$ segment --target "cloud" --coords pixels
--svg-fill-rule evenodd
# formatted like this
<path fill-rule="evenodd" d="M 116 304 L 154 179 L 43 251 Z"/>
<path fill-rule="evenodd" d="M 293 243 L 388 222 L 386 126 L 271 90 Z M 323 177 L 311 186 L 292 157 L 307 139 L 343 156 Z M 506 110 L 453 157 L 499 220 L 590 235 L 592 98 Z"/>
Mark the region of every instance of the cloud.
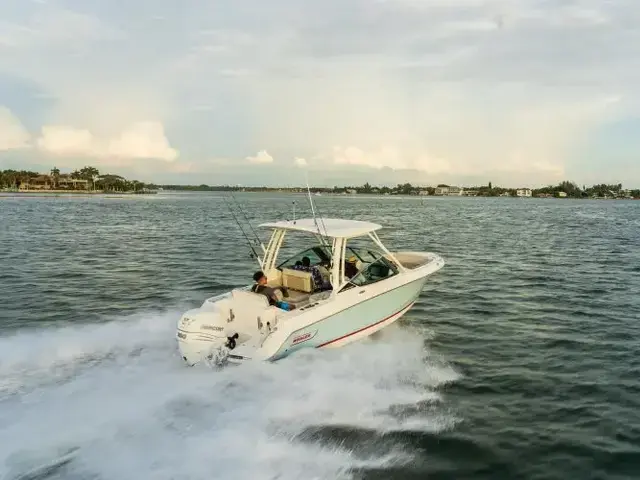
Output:
<path fill-rule="evenodd" d="M 56 155 L 77 155 L 98 156 L 99 152 L 93 135 L 87 130 L 64 126 L 42 126 L 42 136 L 37 140 L 37 144 L 40 149 L 48 153 Z"/>
<path fill-rule="evenodd" d="M 82 43 L 107 40 L 124 40 L 126 37 L 122 31 L 101 21 L 96 16 L 47 5 L 40 5 L 28 18 L 25 22 L 12 22 L 6 20 L 0 23 L 0 47 L 8 47 L 22 50 L 49 49 L 55 46 L 78 42 Z"/>
<path fill-rule="evenodd" d="M 299 167 L 306 167 L 308 164 L 307 160 L 305 158 L 297 157 L 294 160 L 294 164 Z"/>
<path fill-rule="evenodd" d="M 172 161 L 178 157 L 178 151 L 171 147 L 165 135 L 163 125 L 158 122 L 138 122 L 122 133 L 120 137 L 110 142 L 107 150 L 109 155 L 128 158 L 148 158 Z"/>
<path fill-rule="evenodd" d="M 29 148 L 30 146 L 30 139 L 31 137 L 29 133 L 17 117 L 6 107 L 0 106 L 0 151 Z"/>
<path fill-rule="evenodd" d="M 527 178 L 546 183 L 565 175 L 575 179 L 625 175 L 624 160 L 584 160 L 585 145 L 609 124 L 623 124 L 640 116 L 640 64 L 633 62 L 640 39 L 640 13 L 635 0 L 550 2 L 546 0 L 309 0 L 304 2 L 241 0 L 220 8 L 217 3 L 200 0 L 185 3 L 177 13 L 175 3 L 165 0 L 133 2 L 125 12 L 112 2 L 65 1 L 62 9 L 59 3 L 6 0 L 0 24 L 0 95 L 29 131 L 43 131 L 34 148 L 24 155 L 88 155 L 103 163 L 112 158 L 137 159 L 149 156 L 170 161 L 148 173 L 173 175 L 176 182 L 193 177 L 248 179 L 251 174 L 236 165 L 277 163 L 280 158 L 305 158 L 311 170 L 322 162 L 334 182 L 357 174 L 363 179 L 402 179 L 422 176 L 435 183 L 485 177 L 519 184 Z M 48 102 L 2 88 L 5 74 L 34 86 Z M 618 159 L 632 135 L 600 147 Z M 281 181 L 283 176 L 265 167 L 259 181 Z M 28 145 L 25 134 L 12 144 Z M 228 159 L 212 166 L 210 158 Z M 268 145 L 254 156 L 245 155 Z"/>
<path fill-rule="evenodd" d="M 124 159 L 153 159 L 169 161 L 174 161 L 178 156 L 178 151 L 171 147 L 165 135 L 163 126 L 158 122 L 136 122 L 115 138 L 105 140 L 98 138 L 88 130 L 65 126 L 43 126 L 41 136 L 37 141 L 38 147 L 44 152 L 55 155 L 86 156 L 96 158 L 112 157 Z"/>
<path fill-rule="evenodd" d="M 251 163 L 256 164 L 268 164 L 273 163 L 274 160 L 272 156 L 268 154 L 267 150 L 261 150 L 254 156 L 250 156 L 245 158 Z"/>
<path fill-rule="evenodd" d="M 344 148 L 338 146 L 334 148 L 334 153 L 333 160 L 335 164 L 342 165 L 353 165 L 366 166 L 378 169 L 385 167 L 397 169 L 407 168 L 407 164 L 402 160 L 398 151 L 392 148 L 387 147 L 377 152 L 367 154 L 362 150 L 353 146 Z"/>
<path fill-rule="evenodd" d="M 402 152 L 391 147 L 386 147 L 379 150 L 366 151 L 353 146 L 348 147 L 334 147 L 332 153 L 324 157 L 332 161 L 334 165 L 358 167 L 366 167 L 377 170 L 412 171 L 432 176 L 443 175 L 451 176 L 478 177 L 489 175 L 495 175 L 496 171 L 518 176 L 544 173 L 560 178 L 566 171 L 561 164 L 543 160 L 533 160 L 526 152 L 515 151 L 504 157 L 479 163 L 472 158 L 458 161 L 454 163 L 445 158 L 435 156 L 425 151 L 409 151 Z"/>

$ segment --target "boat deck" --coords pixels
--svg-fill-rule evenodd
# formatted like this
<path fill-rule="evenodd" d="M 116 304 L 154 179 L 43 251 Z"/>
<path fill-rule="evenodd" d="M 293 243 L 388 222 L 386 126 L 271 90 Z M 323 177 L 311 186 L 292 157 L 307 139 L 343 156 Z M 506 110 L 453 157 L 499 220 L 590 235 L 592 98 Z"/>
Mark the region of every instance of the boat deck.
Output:
<path fill-rule="evenodd" d="M 282 296 L 282 300 L 288 303 L 293 305 L 297 308 L 307 305 L 316 301 L 322 300 L 330 296 L 331 292 L 330 290 L 311 293 L 303 292 L 291 289 L 288 289 L 289 296 L 287 297 Z"/>

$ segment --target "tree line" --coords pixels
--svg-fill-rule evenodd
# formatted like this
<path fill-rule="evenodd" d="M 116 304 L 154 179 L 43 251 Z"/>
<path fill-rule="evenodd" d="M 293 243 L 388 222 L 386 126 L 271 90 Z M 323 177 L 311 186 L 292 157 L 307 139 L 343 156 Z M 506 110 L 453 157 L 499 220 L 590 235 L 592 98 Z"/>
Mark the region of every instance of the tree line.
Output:
<path fill-rule="evenodd" d="M 597 197 L 601 198 L 608 197 L 622 197 L 627 195 L 621 183 L 615 184 L 597 184 L 590 187 L 583 186 L 579 187 L 575 182 L 565 181 L 557 185 L 544 187 L 533 190 L 534 195 L 546 195 L 557 196 L 562 192 L 566 193 L 566 196 L 570 198 L 584 198 Z M 633 189 L 628 191 L 628 195 L 634 198 L 640 198 L 640 189 Z"/>
<path fill-rule="evenodd" d="M 101 174 L 99 170 L 92 166 L 86 166 L 67 175 L 70 179 L 86 180 L 88 188 L 92 190 L 98 190 L 108 192 L 138 192 L 155 189 L 155 185 L 142 182 L 135 180 L 129 180 L 119 175 L 111 174 Z M 0 188 L 19 189 L 21 185 L 31 183 L 34 179 L 44 176 L 40 173 L 26 170 L 13 170 L 9 169 L 0 171 Z M 56 189 L 61 188 L 60 181 L 63 176 L 57 167 L 53 167 L 47 176 L 52 189 Z"/>
<path fill-rule="evenodd" d="M 532 196 L 551 196 L 558 197 L 563 191 L 568 198 L 615 197 L 623 196 L 622 184 L 609 185 L 605 184 L 600 184 L 589 187 L 579 187 L 573 182 L 565 181 L 558 184 L 532 189 Z M 322 193 L 339 194 L 348 193 L 392 195 L 416 195 L 422 192 L 426 192 L 430 195 L 435 195 L 437 187 L 451 187 L 445 184 L 438 184 L 436 188 L 431 186 L 425 187 L 417 186 L 407 183 L 394 186 L 374 186 L 366 183 L 362 186 L 309 187 L 312 193 Z M 160 185 L 167 190 L 194 191 L 233 191 L 262 192 L 277 191 L 306 192 L 306 188 L 300 187 L 278 187 L 256 186 L 250 187 L 223 185 L 203 185 Z M 473 191 L 475 195 L 488 197 L 509 196 L 517 196 L 517 189 L 494 186 L 490 181 L 488 185 L 462 187 L 466 191 Z M 640 188 L 629 192 L 631 197 L 640 198 Z"/>
<path fill-rule="evenodd" d="M 284 188 L 260 186 L 248 187 L 224 185 L 160 185 L 127 179 L 117 174 L 102 174 L 96 167 L 86 166 L 69 174 L 68 178 L 86 180 L 88 187 L 93 190 L 121 192 L 139 192 L 158 189 L 160 187 L 167 190 L 188 191 L 247 191 L 251 192 L 270 191 L 306 192 L 306 187 Z M 622 197 L 626 195 L 621 184 L 599 184 L 588 187 L 584 186 L 580 187 L 572 181 L 563 181 L 558 184 L 532 189 L 532 196 L 560 196 L 562 191 L 568 198 L 613 197 Z M 340 194 L 345 193 L 403 195 L 414 195 L 424 191 L 433 196 L 438 187 L 450 187 L 445 184 L 425 187 L 415 186 L 409 183 L 399 184 L 395 186 L 373 186 L 367 182 L 362 186 L 310 187 L 311 193 L 325 193 Z M 25 170 L 1 170 L 0 175 L 0 188 L 18 189 L 21 185 L 43 175 L 39 173 Z M 494 186 L 490 181 L 487 185 L 463 187 L 465 191 L 472 191 L 478 196 L 494 197 L 507 195 L 517 197 L 517 189 Z M 62 175 L 57 167 L 53 167 L 47 176 L 54 189 L 58 187 Z M 640 189 L 634 189 L 627 194 L 634 198 L 640 198 Z"/>

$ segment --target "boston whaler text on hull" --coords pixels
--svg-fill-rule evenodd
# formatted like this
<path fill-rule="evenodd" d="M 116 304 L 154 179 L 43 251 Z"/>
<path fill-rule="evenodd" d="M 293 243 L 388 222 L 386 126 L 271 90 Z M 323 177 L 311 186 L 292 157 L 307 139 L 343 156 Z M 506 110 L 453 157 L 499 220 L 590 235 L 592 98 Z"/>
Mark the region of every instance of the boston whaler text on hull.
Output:
<path fill-rule="evenodd" d="M 370 335 L 394 322 L 411 308 L 420 294 L 428 276 L 444 267 L 444 260 L 432 252 L 390 252 L 381 242 L 376 232 L 381 226 L 375 223 L 341 219 L 317 218 L 313 218 L 266 223 L 261 226 L 272 230 L 271 238 L 258 261 L 269 286 L 275 289 L 283 303 L 270 301 L 267 295 L 252 292 L 250 285 L 206 300 L 201 307 L 186 312 L 178 322 L 177 337 L 181 357 L 191 366 L 206 359 L 220 365 L 227 362 L 240 363 L 249 360 L 278 360 L 302 348 L 339 347 Z M 286 238 L 314 241 L 310 247 L 278 263 L 278 257 Z"/>

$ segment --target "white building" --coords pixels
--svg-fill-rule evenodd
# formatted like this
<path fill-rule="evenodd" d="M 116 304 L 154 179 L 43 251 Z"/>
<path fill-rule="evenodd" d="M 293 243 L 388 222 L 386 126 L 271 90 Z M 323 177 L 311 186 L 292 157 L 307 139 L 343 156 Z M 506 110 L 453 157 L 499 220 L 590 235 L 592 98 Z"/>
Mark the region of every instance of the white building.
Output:
<path fill-rule="evenodd" d="M 520 188 L 522 189 L 517 189 L 516 193 L 518 197 L 531 197 L 532 195 L 532 190 L 528 188 Z"/>
<path fill-rule="evenodd" d="M 451 196 L 456 195 L 462 195 L 463 193 L 463 189 L 459 187 L 455 186 L 447 186 L 443 187 L 437 187 L 435 190 L 435 195 L 447 195 Z"/>

